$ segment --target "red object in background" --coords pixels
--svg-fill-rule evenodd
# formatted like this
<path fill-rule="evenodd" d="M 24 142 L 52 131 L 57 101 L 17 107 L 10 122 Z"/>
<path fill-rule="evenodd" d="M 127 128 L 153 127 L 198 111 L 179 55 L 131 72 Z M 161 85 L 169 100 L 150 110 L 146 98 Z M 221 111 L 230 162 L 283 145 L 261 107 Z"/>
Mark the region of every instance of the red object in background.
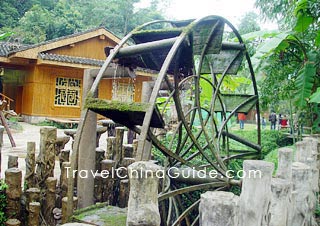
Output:
<path fill-rule="evenodd" d="M 243 113 L 238 113 L 238 120 L 246 120 L 246 115 Z"/>
<path fill-rule="evenodd" d="M 281 122 L 280 120 L 281 127 L 286 127 L 288 124 L 288 120 L 286 119 L 281 119 Z"/>

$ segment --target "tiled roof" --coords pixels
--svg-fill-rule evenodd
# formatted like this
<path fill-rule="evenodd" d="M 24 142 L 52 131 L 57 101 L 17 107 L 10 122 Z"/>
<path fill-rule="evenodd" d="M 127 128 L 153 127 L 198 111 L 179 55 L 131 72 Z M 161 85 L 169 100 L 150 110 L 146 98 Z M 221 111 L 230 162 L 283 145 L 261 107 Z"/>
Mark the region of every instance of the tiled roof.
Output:
<path fill-rule="evenodd" d="M 16 52 L 23 48 L 26 48 L 26 45 L 17 43 L 4 42 L 0 42 L 0 56 L 3 57 L 7 57 L 10 52 Z"/>
<path fill-rule="evenodd" d="M 78 32 L 73 34 L 60 37 L 54 39 L 39 43 L 30 45 L 20 44 L 5 42 L 0 42 L 0 56 L 8 56 L 9 54 L 25 50 L 38 47 L 44 45 L 45 45 L 62 40 L 75 37 L 88 33 L 101 29 L 103 29 L 109 32 L 121 40 L 121 38 L 120 38 L 110 31 L 103 27 L 97 27 L 99 28 L 95 28 L 81 32 Z"/>
<path fill-rule="evenodd" d="M 100 60 L 88 58 L 78 57 L 62 55 L 46 53 L 39 53 L 39 58 L 45 60 L 49 60 L 53 61 L 69 63 L 80 64 L 90 65 L 97 66 L 102 66 L 104 62 L 103 60 Z"/>

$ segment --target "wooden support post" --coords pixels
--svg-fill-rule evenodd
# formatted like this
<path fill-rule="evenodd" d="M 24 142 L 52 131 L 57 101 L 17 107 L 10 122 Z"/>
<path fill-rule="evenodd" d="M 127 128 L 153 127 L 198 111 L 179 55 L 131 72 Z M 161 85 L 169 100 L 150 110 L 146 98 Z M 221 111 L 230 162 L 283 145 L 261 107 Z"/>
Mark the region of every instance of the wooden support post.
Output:
<path fill-rule="evenodd" d="M 4 111 L 0 110 L 0 117 L 1 123 L 4 127 L 6 131 L 10 141 L 12 147 L 16 147 L 16 145 L 11 133 L 11 132 L 5 118 L 3 114 L 3 112 Z"/>
<path fill-rule="evenodd" d="M 57 138 L 57 128 L 53 127 L 42 127 L 40 130 L 40 151 L 37 160 L 37 173 L 39 185 L 41 187 L 45 187 L 45 182 L 48 177 L 53 177 L 54 175 L 55 159 L 55 142 Z"/>
<path fill-rule="evenodd" d="M 114 199 L 114 188 L 115 176 L 111 174 L 113 173 L 115 169 L 115 161 L 113 160 L 105 160 L 101 161 L 101 171 L 107 171 L 109 176 L 105 176 L 105 178 L 102 178 L 102 202 L 106 202 L 107 201 L 110 205 L 113 203 Z"/>
<path fill-rule="evenodd" d="M 17 219 L 10 219 L 6 221 L 5 224 L 7 226 L 20 226 L 21 224 L 21 222 Z"/>
<path fill-rule="evenodd" d="M 29 210 L 30 203 L 35 202 L 40 202 L 40 189 L 38 188 L 30 188 L 26 190 L 26 209 Z"/>
<path fill-rule="evenodd" d="M 116 163 L 116 166 L 119 166 L 120 162 L 121 164 L 122 156 L 122 152 L 123 140 L 125 128 L 123 127 L 116 127 L 115 132 L 116 130 L 116 135 L 115 148 L 115 152 L 114 159 Z"/>
<path fill-rule="evenodd" d="M 62 200 L 62 224 L 67 223 L 69 218 L 67 209 L 68 198 L 66 197 L 65 196 Z M 77 197 L 73 197 L 73 204 L 74 210 L 77 209 L 78 202 L 78 198 Z"/>
<path fill-rule="evenodd" d="M 136 226 L 141 225 L 156 226 L 160 226 L 160 215 L 158 207 L 158 193 L 159 179 L 156 175 L 157 171 L 162 169 L 160 167 L 152 162 L 140 161 L 141 162 L 136 162 L 129 166 L 128 168 L 130 180 L 130 190 L 128 206 L 127 222 L 127 226 Z M 136 207 L 139 206 L 139 208 Z"/>
<path fill-rule="evenodd" d="M 264 226 L 268 225 L 268 210 L 270 205 L 271 199 L 271 180 L 274 167 L 274 164 L 268 162 L 256 160 L 245 160 L 243 164 L 243 168 L 245 177 L 243 179 L 242 191 L 240 197 L 240 201 L 239 226 L 255 226 L 259 225 Z"/>
<path fill-rule="evenodd" d="M 133 158 L 133 154 L 134 148 L 132 144 L 124 144 L 123 146 L 122 155 L 122 159 L 125 158 Z"/>
<path fill-rule="evenodd" d="M 61 151 L 59 159 L 60 165 L 60 169 L 61 169 L 63 162 L 68 162 L 70 161 L 69 157 L 70 159 L 70 150 L 65 150 L 65 149 Z"/>
<path fill-rule="evenodd" d="M 60 183 L 61 193 L 61 197 L 65 197 L 67 196 L 68 188 L 68 176 L 70 177 L 72 177 L 71 172 L 69 172 L 69 176 L 68 173 L 68 168 L 70 171 L 71 164 L 70 162 L 63 162 L 62 165 L 61 172 Z"/>
<path fill-rule="evenodd" d="M 44 215 L 46 222 L 50 225 L 54 225 L 54 221 L 53 212 L 52 212 L 55 207 L 56 197 L 56 189 L 57 179 L 53 177 L 50 177 L 46 179 L 46 188 L 47 186 L 46 195 L 46 199 L 44 207 Z"/>
<path fill-rule="evenodd" d="M 213 191 L 209 191 L 201 195 L 201 199 L 199 207 L 200 217 L 200 226 L 236 226 L 238 225 L 239 197 L 230 192 L 217 191 L 211 192 Z"/>
<path fill-rule="evenodd" d="M 5 171 L 5 183 L 9 186 L 6 190 L 7 200 L 7 205 L 6 212 L 7 216 L 14 218 L 20 219 L 21 202 L 22 186 L 21 188 L 22 178 L 22 172 L 20 169 L 16 168 L 10 168 Z"/>
<path fill-rule="evenodd" d="M 115 146 L 116 138 L 114 137 L 107 137 L 107 142 L 106 155 L 106 159 L 114 159 L 115 153 Z"/>
<path fill-rule="evenodd" d="M 35 157 L 35 152 L 36 146 L 35 148 L 36 143 L 34 142 L 27 142 L 27 155 L 25 159 L 26 166 L 26 170 L 25 179 L 26 189 L 30 188 L 35 186 L 35 168 L 36 164 Z"/>
<path fill-rule="evenodd" d="M 78 152 L 78 171 L 79 173 L 77 179 L 77 190 L 78 204 L 79 208 L 83 208 L 94 204 L 94 179 L 93 174 L 89 173 L 83 177 L 80 172 L 89 172 L 95 169 L 95 159 L 96 143 L 97 121 L 97 114 L 91 111 L 89 111 L 86 116 L 83 126 L 80 126 L 80 122 L 78 129 L 82 128 L 81 135 L 78 137 L 78 130 L 77 133 L 73 150 L 74 151 Z M 94 81 L 93 77 L 91 76 L 89 70 L 85 70 L 83 78 L 83 100 L 84 100 L 90 89 Z M 98 89 L 95 93 L 92 93 L 93 98 L 98 96 Z M 68 196 L 70 200 L 71 192 Z M 78 150 L 75 150 L 75 147 L 78 147 Z M 86 111 L 82 111 L 83 114 Z M 70 209 L 70 206 L 67 208 Z"/>
<path fill-rule="evenodd" d="M 101 161 L 105 159 L 105 151 L 101 148 L 96 148 L 95 157 L 96 155 L 95 166 L 95 170 L 98 170 L 96 171 L 101 172 Z"/>
<path fill-rule="evenodd" d="M 136 159 L 137 153 L 138 141 L 139 143 L 138 139 L 134 139 L 133 142 L 133 156 L 132 157 Z"/>
<path fill-rule="evenodd" d="M 127 179 L 123 180 L 120 181 L 119 192 L 119 200 L 118 205 L 120 208 L 124 208 L 128 206 L 129 194 L 130 189 L 129 186 L 129 180 Z"/>
<path fill-rule="evenodd" d="M 40 209 L 40 203 L 38 202 L 31 202 L 29 205 L 29 209 L 28 222 L 28 226 L 39 226 L 40 211 L 41 207 Z"/>
<path fill-rule="evenodd" d="M 8 158 L 8 169 L 11 168 L 18 168 L 18 156 L 16 155 L 9 155 Z"/>

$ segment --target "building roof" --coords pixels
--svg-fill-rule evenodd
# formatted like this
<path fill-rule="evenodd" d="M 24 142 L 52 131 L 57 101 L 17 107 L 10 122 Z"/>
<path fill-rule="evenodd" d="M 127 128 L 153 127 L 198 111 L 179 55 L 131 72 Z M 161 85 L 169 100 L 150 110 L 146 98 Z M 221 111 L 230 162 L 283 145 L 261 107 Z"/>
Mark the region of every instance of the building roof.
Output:
<path fill-rule="evenodd" d="M 88 65 L 99 66 L 99 67 L 103 65 L 104 61 L 102 60 L 93 59 L 89 58 L 77 57 L 72 56 L 62 55 L 47 53 L 39 53 L 39 58 L 45 60 L 55 61 L 60 62 L 78 64 L 83 64 Z"/>
<path fill-rule="evenodd" d="M 86 31 L 80 32 L 50 40 L 43 42 L 31 45 L 20 44 L 16 43 L 4 42 L 0 42 L 0 56 L 5 57 L 21 57 L 33 59 L 37 59 L 39 53 L 53 49 L 68 45 L 101 35 L 104 35 L 116 43 L 120 42 L 121 39 L 108 30 L 102 27 L 91 29 Z"/>

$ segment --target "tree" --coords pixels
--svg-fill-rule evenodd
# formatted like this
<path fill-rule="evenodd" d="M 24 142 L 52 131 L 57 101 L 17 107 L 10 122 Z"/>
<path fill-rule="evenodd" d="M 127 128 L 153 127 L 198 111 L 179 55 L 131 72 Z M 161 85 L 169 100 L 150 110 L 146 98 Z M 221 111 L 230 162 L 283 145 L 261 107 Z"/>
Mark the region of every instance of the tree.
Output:
<path fill-rule="evenodd" d="M 256 20 L 258 17 L 258 15 L 256 13 L 252 12 L 248 12 L 241 18 L 240 23 L 238 27 L 238 30 L 241 35 L 246 34 L 257 31 L 260 31 L 261 29 L 259 25 Z"/>
<path fill-rule="evenodd" d="M 287 25 L 282 25 L 282 28 L 287 28 L 287 31 L 280 32 L 272 38 L 269 38 L 258 50 L 255 57 L 260 59 L 260 63 L 257 68 L 259 72 L 266 74 L 265 79 L 261 85 L 261 92 L 262 100 L 266 104 L 278 104 L 282 100 L 286 100 L 294 105 L 296 112 L 307 112 L 315 130 L 319 130 L 319 122 L 315 123 L 313 115 L 319 114 L 319 106 L 309 100 L 315 100 L 319 90 L 316 89 L 320 84 L 320 59 L 319 52 L 320 42 L 319 19 L 320 14 L 319 9 L 320 3 L 316 0 L 302 0 L 295 2 L 291 0 L 289 4 L 284 0 L 275 1 L 263 0 L 257 0 L 257 4 L 267 17 L 273 16 L 277 19 L 281 18 L 288 22 Z M 275 7 L 271 4 L 278 5 L 283 5 L 287 8 L 290 9 L 286 15 L 282 13 Z M 279 84 L 284 85 L 280 87 Z"/>

